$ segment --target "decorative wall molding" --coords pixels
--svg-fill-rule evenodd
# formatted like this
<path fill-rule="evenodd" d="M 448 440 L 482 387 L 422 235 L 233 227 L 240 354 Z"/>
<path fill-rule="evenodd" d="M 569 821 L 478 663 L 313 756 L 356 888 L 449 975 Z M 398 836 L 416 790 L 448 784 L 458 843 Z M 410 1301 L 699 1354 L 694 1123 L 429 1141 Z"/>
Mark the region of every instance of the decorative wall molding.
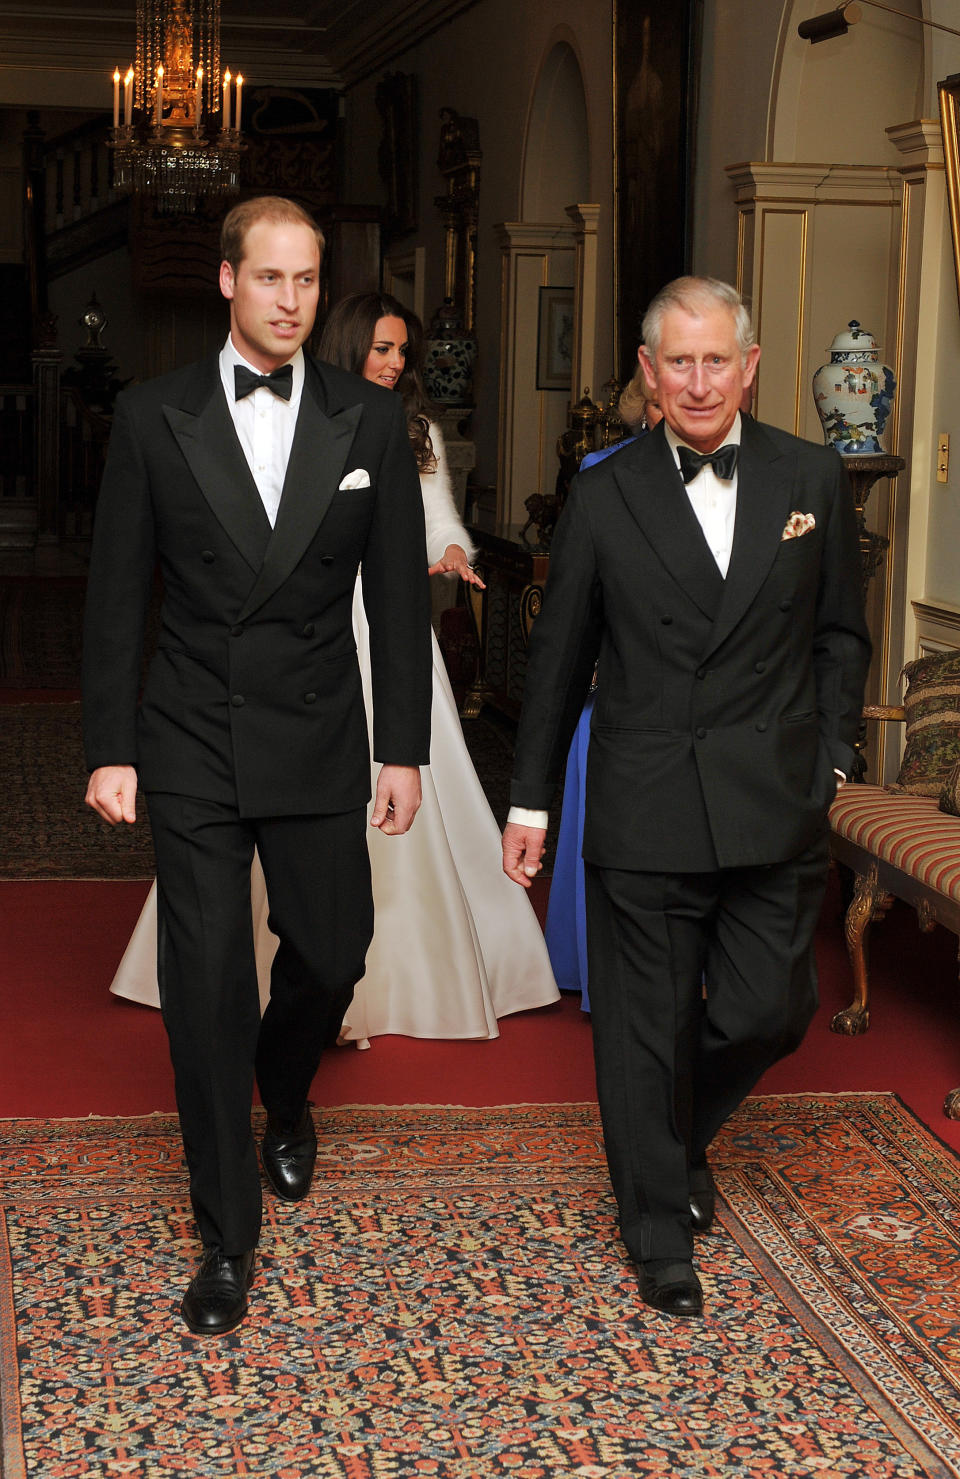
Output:
<path fill-rule="evenodd" d="M 916 619 L 917 656 L 927 651 L 944 651 L 960 647 L 960 608 L 949 603 L 941 604 L 914 599 L 911 603 Z"/>
<path fill-rule="evenodd" d="M 890 166 L 863 166 L 820 163 L 766 163 L 754 161 L 728 165 L 725 170 L 732 183 L 738 205 L 747 203 L 762 204 L 774 201 L 780 204 L 815 203 L 871 205 L 896 207 L 898 203 L 898 169 Z"/>
<path fill-rule="evenodd" d="M 569 397 L 536 388 L 536 369 L 539 286 L 573 287 L 576 264 L 576 229 L 572 220 L 565 223 L 502 222 L 495 227 L 501 250 L 500 406 L 498 456 L 498 524 L 508 526 L 525 522 L 525 498 L 537 492 L 553 492 L 557 471 L 555 441 L 566 425 L 565 413 Z"/>
<path fill-rule="evenodd" d="M 885 131 L 898 150 L 903 154 L 907 165 L 943 167 L 944 161 L 941 127 L 939 119 L 921 119 L 889 127 Z"/>

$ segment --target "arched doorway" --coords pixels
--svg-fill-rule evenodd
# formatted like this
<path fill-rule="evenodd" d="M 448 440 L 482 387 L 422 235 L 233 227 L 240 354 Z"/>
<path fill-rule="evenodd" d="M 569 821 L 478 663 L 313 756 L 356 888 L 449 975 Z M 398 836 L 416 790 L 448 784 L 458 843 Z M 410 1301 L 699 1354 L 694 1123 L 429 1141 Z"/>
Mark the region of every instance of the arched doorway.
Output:
<path fill-rule="evenodd" d="M 585 222 L 579 204 L 590 200 L 590 132 L 582 70 L 571 38 L 556 36 L 546 52 L 531 97 L 526 126 L 519 196 L 519 220 L 500 225 L 502 258 L 501 315 L 503 355 L 501 365 L 499 485 L 499 514 L 502 524 L 522 523 L 525 517 L 524 500 L 534 493 L 552 493 L 557 475 L 556 440 L 565 427 L 573 380 L 582 370 L 572 366 L 570 381 L 559 387 L 545 382 L 540 347 L 541 307 L 556 306 L 559 292 L 577 289 L 577 322 L 573 324 L 577 365 L 582 366 L 584 299 L 594 332 L 596 292 L 596 216 Z M 584 240 L 590 263 L 584 271 Z"/>

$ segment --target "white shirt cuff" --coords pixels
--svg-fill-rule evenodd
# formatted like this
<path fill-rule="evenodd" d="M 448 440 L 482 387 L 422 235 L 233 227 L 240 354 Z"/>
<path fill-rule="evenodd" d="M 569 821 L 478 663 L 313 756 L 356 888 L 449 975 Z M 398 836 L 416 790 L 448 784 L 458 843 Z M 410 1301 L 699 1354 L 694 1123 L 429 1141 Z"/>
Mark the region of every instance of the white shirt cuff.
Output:
<path fill-rule="evenodd" d="M 511 806 L 508 813 L 507 824 L 513 824 L 526 827 L 547 830 L 549 819 L 549 811 L 533 810 L 515 806 Z"/>

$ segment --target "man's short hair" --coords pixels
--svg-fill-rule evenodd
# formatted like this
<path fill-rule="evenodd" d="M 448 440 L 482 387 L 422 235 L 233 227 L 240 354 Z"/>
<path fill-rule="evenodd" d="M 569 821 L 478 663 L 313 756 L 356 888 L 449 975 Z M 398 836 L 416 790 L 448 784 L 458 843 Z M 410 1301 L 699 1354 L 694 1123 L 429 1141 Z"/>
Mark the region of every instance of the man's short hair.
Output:
<path fill-rule="evenodd" d="M 307 210 L 295 201 L 280 196 L 259 196 L 241 202 L 231 208 L 222 222 L 220 241 L 221 259 L 227 261 L 235 273 L 244 257 L 246 237 L 252 226 L 263 220 L 276 225 L 289 224 L 305 225 L 315 234 L 322 262 L 325 243 L 323 233 Z"/>
<path fill-rule="evenodd" d="M 644 316 L 642 326 L 642 341 L 651 359 L 655 364 L 660 347 L 664 315 L 672 309 L 678 308 L 693 316 L 699 316 L 720 306 L 729 310 L 734 320 L 737 341 L 743 361 L 756 340 L 750 314 L 737 290 L 728 283 L 709 277 L 682 276 L 666 284 L 652 300 Z"/>

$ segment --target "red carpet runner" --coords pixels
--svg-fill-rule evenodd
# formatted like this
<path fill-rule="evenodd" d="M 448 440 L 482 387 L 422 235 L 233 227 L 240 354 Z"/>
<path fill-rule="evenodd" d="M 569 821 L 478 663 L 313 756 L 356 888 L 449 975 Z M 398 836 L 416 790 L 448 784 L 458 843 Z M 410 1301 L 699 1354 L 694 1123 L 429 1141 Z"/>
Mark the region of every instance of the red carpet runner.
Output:
<path fill-rule="evenodd" d="M 137 1114 L 174 1108 L 172 1077 L 159 1013 L 112 998 L 107 989 L 145 895 L 146 884 L 7 883 L 0 885 L 0 1116 L 35 1115 Z M 875 931 L 872 967 L 872 1025 L 867 1035 L 851 1040 L 829 1032 L 830 1016 L 850 999 L 850 981 L 835 897 L 829 897 L 818 938 L 822 1006 L 800 1050 L 770 1071 L 759 1087 L 766 1092 L 893 1090 L 945 1141 L 960 1151 L 960 1123 L 943 1118 L 943 1096 L 960 1082 L 960 1025 L 957 1018 L 955 938 L 943 929 L 920 935 L 912 911 L 898 905 Z M 574 997 L 566 996 L 559 1006 L 502 1020 L 498 1041 L 460 1042 L 375 1038 L 369 1052 L 339 1049 L 324 1061 L 311 1093 L 317 1103 L 463 1103 L 578 1101 L 595 1097 L 590 1028 Z M 535 900 L 543 915 L 547 886 L 540 885 Z"/>

